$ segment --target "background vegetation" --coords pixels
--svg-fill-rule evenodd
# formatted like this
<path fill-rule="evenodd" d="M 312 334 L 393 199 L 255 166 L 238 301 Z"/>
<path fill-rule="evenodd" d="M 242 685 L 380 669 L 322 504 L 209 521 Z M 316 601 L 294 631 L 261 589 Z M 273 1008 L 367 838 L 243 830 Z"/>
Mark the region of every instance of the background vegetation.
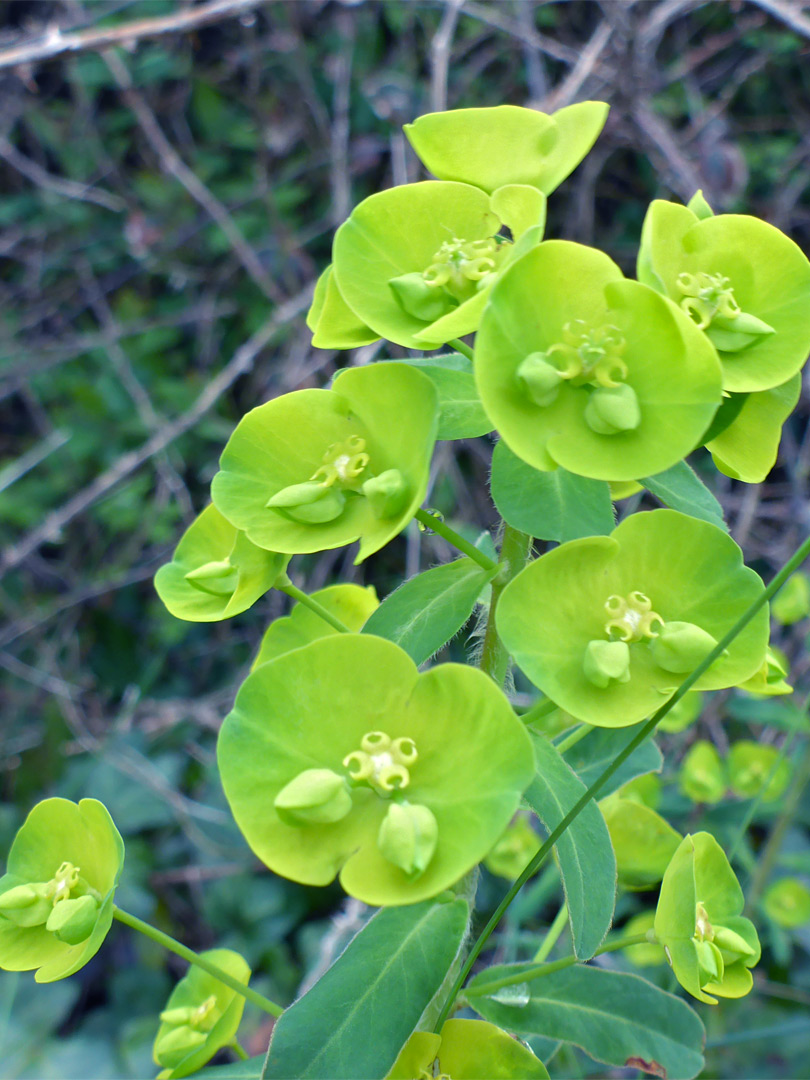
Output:
<path fill-rule="evenodd" d="M 276 592 L 228 624 L 185 625 L 165 613 L 150 580 L 205 497 L 222 445 L 242 413 L 282 391 L 325 384 L 338 366 L 368 361 L 377 345 L 345 355 L 311 349 L 303 317 L 315 277 L 328 260 L 332 233 L 354 203 L 378 188 L 421 178 L 399 125 L 430 109 L 515 103 L 549 110 L 590 97 L 611 103 L 608 124 L 593 153 L 551 200 L 548 233 L 602 246 L 631 274 L 643 215 L 652 197 L 687 198 L 700 186 L 715 209 L 760 214 L 810 250 L 810 15 L 800 0 L 556 0 L 221 1 L 201 6 L 168 0 L 9 0 L 0 6 L 0 585 L 0 852 L 38 797 L 94 795 L 107 803 L 128 845 L 121 904 L 201 949 L 218 943 L 244 952 L 270 996 L 286 1001 L 321 972 L 366 913 L 337 889 L 313 890 L 276 878 L 256 863 L 229 816 L 213 764 L 216 732 L 265 626 L 288 602 Z M 684 829 L 710 828 L 736 845 L 735 865 L 756 900 L 780 872 L 810 876 L 808 723 L 801 704 L 808 690 L 807 622 L 780 632 L 798 690 L 787 702 L 716 695 L 697 726 L 665 738 L 664 810 Z M 118 926 L 94 961 L 69 981 L 37 988 L 30 977 L 0 973 L 0 1077 L 149 1077 L 157 1012 L 183 966 Z M 787 933 L 755 912 L 767 948 L 750 998 L 700 1011 L 709 1030 L 706 1077 L 808 1077 L 806 1009 L 810 1001 L 810 925 Z M 779 467 L 761 486 L 716 480 L 715 489 L 750 563 L 768 578 L 810 528 L 808 406 L 805 396 L 785 431 Z M 711 809 L 696 807 L 677 791 L 678 763 L 698 736 L 724 749 L 735 736 L 786 746 L 795 782 L 776 804 L 727 799 Z M 441 541 L 412 529 L 357 569 L 350 549 L 294 561 L 309 592 L 336 579 L 375 584 L 384 596 L 400 576 L 451 557 Z M 473 536 L 496 522 L 485 488 L 491 441 L 439 444 L 430 502 Z M 560 903 L 554 880 L 545 877 L 520 900 L 495 942 L 499 961 L 533 953 Z M 552 1076 L 606 1075 L 571 1051 L 552 1060 Z M 252 1054 L 263 1050 L 270 1030 L 248 1007 L 246 1043 Z M 502 879 L 483 877 L 482 915 L 507 886 Z M 620 916 L 642 906 L 625 897 Z M 451 647 L 463 657 L 465 633 Z"/>

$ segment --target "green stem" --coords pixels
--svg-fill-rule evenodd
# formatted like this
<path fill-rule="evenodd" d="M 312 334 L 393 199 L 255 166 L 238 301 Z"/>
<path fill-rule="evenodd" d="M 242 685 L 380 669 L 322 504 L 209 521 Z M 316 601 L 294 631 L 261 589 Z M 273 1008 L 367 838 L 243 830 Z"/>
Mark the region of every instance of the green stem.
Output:
<path fill-rule="evenodd" d="M 548 698 L 542 698 L 520 715 L 520 720 L 526 724 L 530 724 L 539 719 L 555 711 L 558 707 L 555 702 Z"/>
<path fill-rule="evenodd" d="M 564 902 L 558 912 L 547 932 L 544 939 L 534 957 L 533 962 L 538 964 L 545 961 L 562 933 L 567 923 L 568 914 L 567 903 Z"/>
<path fill-rule="evenodd" d="M 236 1038 L 229 1044 L 231 1048 L 241 1060 L 249 1060 L 249 1056 L 248 1054 L 241 1045 Z"/>
<path fill-rule="evenodd" d="M 506 524 L 504 530 L 501 549 L 502 572 L 492 581 L 490 605 L 484 637 L 480 668 L 490 675 L 499 686 L 503 685 L 508 670 L 509 654 L 497 632 L 496 623 L 496 613 L 500 595 L 509 583 L 525 565 L 531 546 L 531 537 Z"/>
<path fill-rule="evenodd" d="M 299 589 L 287 578 L 285 583 L 282 577 L 275 587 L 311 610 L 340 633 L 352 633 L 347 626 L 311 596 Z"/>
<path fill-rule="evenodd" d="M 473 350 L 459 339 L 453 339 L 445 343 L 463 355 L 471 361 L 473 360 L 474 355 Z"/>
<path fill-rule="evenodd" d="M 485 945 L 504 914 L 526 881 L 536 873 L 561 835 L 627 759 L 655 729 L 658 723 L 685 695 L 792 574 L 810 554 L 810 537 L 808 537 L 760 595 L 708 655 L 680 685 L 671 698 L 661 706 L 651 718 L 640 726 L 639 731 L 578 800 L 551 833 L 499 904 L 471 949 L 440 1014 L 434 1031 L 438 1032 L 452 1009 L 456 998 Z"/>
<path fill-rule="evenodd" d="M 545 964 L 539 964 L 535 967 L 524 968 L 511 974 L 481 985 L 476 985 L 474 996 L 489 996 L 499 990 L 509 986 L 522 984 L 581 963 L 576 956 L 571 955 L 556 961 Z M 645 932 L 640 934 L 623 936 L 605 944 L 595 951 L 594 956 L 620 950 L 626 947 L 640 944 L 651 943 Z"/>
<path fill-rule="evenodd" d="M 114 906 L 113 915 L 116 920 L 138 931 L 168 950 L 178 955 L 190 963 L 195 964 L 267 1013 L 279 1018 L 284 1011 L 282 1007 L 240 982 L 236 978 L 166 934 L 142 920 Z"/>
<path fill-rule="evenodd" d="M 592 726 L 586 723 L 583 723 L 572 731 L 563 739 L 559 743 L 555 743 L 555 747 L 560 754 L 564 754 L 569 749 L 578 743 L 593 730 Z"/>
<path fill-rule="evenodd" d="M 418 509 L 415 515 L 416 520 L 428 529 L 440 536 L 478 564 L 484 569 L 490 571 L 496 569 L 498 564 L 492 560 L 488 556 L 466 540 L 439 518 L 423 509 Z"/>

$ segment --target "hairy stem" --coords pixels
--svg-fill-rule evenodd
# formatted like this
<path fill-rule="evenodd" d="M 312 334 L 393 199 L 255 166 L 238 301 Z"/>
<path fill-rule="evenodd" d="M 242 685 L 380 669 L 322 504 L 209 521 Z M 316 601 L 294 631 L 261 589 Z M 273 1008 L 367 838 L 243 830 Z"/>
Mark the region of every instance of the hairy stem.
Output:
<path fill-rule="evenodd" d="M 496 612 L 501 593 L 509 583 L 525 565 L 531 546 L 531 537 L 507 525 L 504 529 L 501 551 L 502 570 L 492 582 L 490 607 L 484 637 L 480 668 L 491 676 L 498 685 L 502 686 L 506 677 L 509 660 L 509 654 L 499 636 L 496 627 Z"/>
<path fill-rule="evenodd" d="M 291 597 L 311 610 L 335 629 L 342 633 L 350 633 L 349 628 L 315 599 L 296 587 L 289 579 L 282 578 L 276 583 L 275 588 Z"/>
<path fill-rule="evenodd" d="M 680 685 L 672 697 L 659 708 L 653 716 L 639 727 L 639 731 L 578 800 L 551 833 L 499 904 L 473 946 L 440 1015 L 434 1031 L 438 1032 L 452 1009 L 455 999 L 489 938 L 525 882 L 537 872 L 560 837 L 586 806 L 624 762 L 655 729 L 658 723 L 670 710 L 694 685 L 760 610 L 810 554 L 810 537 L 808 537 L 760 595 L 708 655 Z"/>
<path fill-rule="evenodd" d="M 484 553 L 470 543 L 438 517 L 423 509 L 418 509 L 414 517 L 426 528 L 440 536 L 457 549 L 477 563 L 485 570 L 494 570 L 498 564 L 491 559 Z"/>
<path fill-rule="evenodd" d="M 196 953 L 170 936 L 147 923 L 115 906 L 113 910 L 114 919 L 138 931 L 170 951 L 181 957 L 191 964 L 195 964 L 267 1013 L 279 1017 L 284 1011 L 282 1007 L 245 985 L 210 961 Z"/>

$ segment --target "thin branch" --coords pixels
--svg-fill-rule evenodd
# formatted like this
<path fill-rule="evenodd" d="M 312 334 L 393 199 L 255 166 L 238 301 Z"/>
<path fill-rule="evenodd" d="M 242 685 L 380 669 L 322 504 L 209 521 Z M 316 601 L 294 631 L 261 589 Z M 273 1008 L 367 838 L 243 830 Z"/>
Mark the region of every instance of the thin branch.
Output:
<path fill-rule="evenodd" d="M 238 377 L 250 370 L 257 356 L 281 328 L 297 316 L 309 304 L 313 285 L 309 285 L 298 294 L 279 307 L 256 333 L 236 351 L 228 363 L 203 390 L 189 410 L 154 433 L 141 447 L 123 454 L 117 461 L 70 500 L 46 516 L 45 520 L 17 543 L 7 548 L 0 557 L 0 576 L 17 567 L 43 544 L 57 538 L 64 527 L 136 470 L 196 424 Z"/>
<path fill-rule="evenodd" d="M 751 0 L 754 4 L 764 11 L 781 21 L 795 32 L 810 39 L 810 18 L 803 13 L 801 5 L 792 0 L 788 3 L 783 0 Z"/>
<path fill-rule="evenodd" d="M 445 10 L 439 27 L 431 43 L 431 109 L 435 112 L 444 111 L 447 106 L 447 98 L 449 61 L 453 38 L 461 9 L 466 0 L 445 0 Z"/>
<path fill-rule="evenodd" d="M 132 21 L 122 25 L 63 34 L 58 26 L 52 25 L 37 39 L 0 51 L 0 69 L 38 63 L 68 53 L 103 49 L 119 44 L 131 45 L 141 39 L 192 30 L 215 21 L 238 16 L 264 4 L 267 0 L 214 0 L 165 16 Z"/>
<path fill-rule="evenodd" d="M 266 296 L 278 303 L 281 299 L 279 289 L 267 274 L 256 254 L 248 244 L 225 207 L 186 164 L 172 146 L 160 126 L 155 115 L 144 99 L 135 88 L 128 67 L 117 53 L 110 50 L 102 53 L 103 58 L 116 81 L 127 103 L 134 113 L 145 136 L 158 158 L 163 170 L 175 178 L 221 228 L 246 272 Z"/>
<path fill-rule="evenodd" d="M 545 111 L 552 112 L 573 102 L 584 83 L 589 78 L 599 61 L 611 38 L 612 28 L 605 19 L 599 26 L 583 50 L 578 60 L 565 79 L 551 94 L 544 103 Z"/>
<path fill-rule="evenodd" d="M 37 186 L 68 199 L 90 202 L 115 212 L 120 212 L 126 209 L 126 204 L 123 199 L 87 184 L 52 175 L 36 162 L 26 157 L 4 136 L 0 136 L 0 158 Z"/>

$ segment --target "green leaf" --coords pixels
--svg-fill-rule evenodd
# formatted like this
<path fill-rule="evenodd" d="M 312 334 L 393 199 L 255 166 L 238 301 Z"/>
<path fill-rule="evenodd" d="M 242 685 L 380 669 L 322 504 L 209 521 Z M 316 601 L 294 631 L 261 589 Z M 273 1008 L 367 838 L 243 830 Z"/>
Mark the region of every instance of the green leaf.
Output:
<path fill-rule="evenodd" d="M 640 483 L 665 505 L 669 507 L 718 526 L 728 532 L 728 527 L 724 520 L 722 508 L 715 497 L 686 462 L 682 461 L 664 472 L 651 477 L 643 478 Z"/>
<path fill-rule="evenodd" d="M 430 569 L 408 580 L 385 599 L 364 625 L 363 632 L 383 637 L 401 646 L 418 666 L 445 645 L 467 621 L 482 590 L 494 577 L 498 570 L 487 571 L 465 556 L 453 562 Z"/>
<path fill-rule="evenodd" d="M 459 354 L 454 353 L 443 356 L 406 360 L 410 366 L 416 367 L 431 379 L 438 393 L 439 403 L 439 425 L 437 439 L 444 440 L 471 438 L 486 434 L 493 430 L 493 426 L 483 409 L 479 399 L 470 361 Z"/>
<path fill-rule="evenodd" d="M 563 754 L 565 761 L 575 772 L 586 787 L 590 786 L 638 732 L 633 729 L 596 728 Z M 651 736 L 636 749 L 610 778 L 598 794 L 598 798 L 604 798 L 638 776 L 661 772 L 663 765 L 663 755 Z"/>
<path fill-rule="evenodd" d="M 804 710 L 787 701 L 776 701 L 772 699 L 765 699 L 734 697 L 726 704 L 727 714 L 734 719 L 753 724 L 771 726 L 780 730 L 793 731 L 810 731 L 810 719 Z"/>
<path fill-rule="evenodd" d="M 470 1004 L 486 1019 L 515 1032 L 547 1036 L 573 1043 L 597 1060 L 618 1067 L 634 1067 L 669 1080 L 689 1080 L 698 1075 L 703 1066 L 702 1048 L 705 1032 L 699 1017 L 686 1003 L 635 975 L 585 966 L 575 966 L 547 974 L 524 985 L 531 996 L 527 1004 L 518 999 L 512 1004 L 485 995 L 485 987 L 501 977 L 532 969 L 532 964 L 491 967 L 471 981 L 466 991 Z"/>
<path fill-rule="evenodd" d="M 468 904 L 457 898 L 449 903 L 424 903 L 408 907 L 385 908 L 373 917 L 321 979 L 283 1014 L 275 1026 L 268 1057 L 267 1080 L 313 1080 L 329 1076 L 330 1080 L 376 1080 L 388 1071 L 434 995 L 438 991 L 461 944 L 467 926 Z"/>
<path fill-rule="evenodd" d="M 512 527 L 540 539 L 563 541 L 587 536 L 608 534 L 616 527 L 608 483 L 576 475 L 562 468 L 547 472 L 538 471 L 516 456 L 502 440 L 495 447 L 492 460 L 491 495 L 500 514 Z"/>
<path fill-rule="evenodd" d="M 558 840 L 556 846 L 568 908 L 575 954 L 581 959 L 590 958 L 602 942 L 611 924 L 615 902 L 616 882 L 616 864 L 607 827 L 598 806 L 591 800 Z M 537 763 L 537 774 L 525 794 L 526 800 L 550 831 L 555 828 L 586 790 L 585 785 L 573 772 L 555 748 L 543 738 L 534 736 L 533 740 Z"/>

